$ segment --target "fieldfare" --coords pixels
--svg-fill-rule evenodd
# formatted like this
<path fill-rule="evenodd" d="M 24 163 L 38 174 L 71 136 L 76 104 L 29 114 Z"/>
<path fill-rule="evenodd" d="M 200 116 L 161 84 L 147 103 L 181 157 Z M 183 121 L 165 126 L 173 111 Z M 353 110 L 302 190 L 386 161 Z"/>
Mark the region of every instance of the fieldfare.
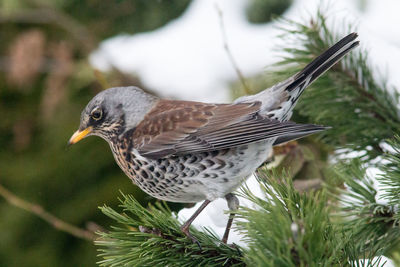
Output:
<path fill-rule="evenodd" d="M 145 192 L 156 198 L 168 201 L 186 203 L 204 202 L 188 221 L 181 228 L 185 235 L 197 242 L 189 231 L 189 227 L 198 214 L 214 199 L 225 197 L 230 210 L 238 209 L 238 199 L 231 193 L 268 158 L 274 146 L 324 130 L 327 127 L 311 124 L 299 124 L 289 121 L 293 109 L 304 89 L 359 44 L 356 33 L 351 33 L 316 58 L 302 70 L 291 77 L 255 95 L 244 96 L 237 99 L 232 104 L 212 104 L 188 101 L 165 100 L 149 94 L 136 87 L 123 87 L 111 88 L 97 94 L 88 104 L 81 114 L 79 130 L 74 133 L 68 143 L 73 144 L 90 135 L 100 136 L 108 142 L 117 163 L 128 177 Z M 222 241 L 226 244 L 233 217 L 231 214 Z"/>

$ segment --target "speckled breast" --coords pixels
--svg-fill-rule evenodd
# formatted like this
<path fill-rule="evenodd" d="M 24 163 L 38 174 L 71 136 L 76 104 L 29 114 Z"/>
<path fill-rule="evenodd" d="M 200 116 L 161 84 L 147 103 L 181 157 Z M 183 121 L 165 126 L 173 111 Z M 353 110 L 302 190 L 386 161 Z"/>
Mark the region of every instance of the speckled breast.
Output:
<path fill-rule="evenodd" d="M 230 149 L 177 156 L 171 156 L 159 159 L 150 159 L 142 157 L 134 152 L 131 146 L 125 142 L 112 142 L 110 145 L 117 163 L 129 178 L 144 191 L 153 197 L 164 200 L 176 202 L 197 202 L 207 199 L 212 200 L 231 192 L 241 184 L 242 180 L 258 167 L 260 160 L 250 164 L 245 162 L 251 149 L 246 146 Z M 264 153 L 261 154 L 265 154 L 265 149 L 257 149 Z"/>

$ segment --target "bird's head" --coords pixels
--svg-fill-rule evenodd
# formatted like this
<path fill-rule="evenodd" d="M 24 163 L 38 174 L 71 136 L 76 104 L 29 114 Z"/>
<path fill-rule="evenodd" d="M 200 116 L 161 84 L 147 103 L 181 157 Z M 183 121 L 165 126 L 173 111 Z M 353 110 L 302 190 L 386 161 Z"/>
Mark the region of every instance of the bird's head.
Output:
<path fill-rule="evenodd" d="M 97 94 L 88 104 L 82 112 L 80 122 L 80 127 L 72 136 L 69 141 L 69 144 L 74 144 L 86 137 L 92 135 L 100 136 L 107 141 L 111 141 L 112 138 L 119 135 L 125 131 L 134 128 L 142 120 L 144 116 L 154 105 L 159 100 L 157 98 L 144 92 L 144 91 L 136 87 L 130 86 L 132 87 L 118 87 L 105 90 Z"/>

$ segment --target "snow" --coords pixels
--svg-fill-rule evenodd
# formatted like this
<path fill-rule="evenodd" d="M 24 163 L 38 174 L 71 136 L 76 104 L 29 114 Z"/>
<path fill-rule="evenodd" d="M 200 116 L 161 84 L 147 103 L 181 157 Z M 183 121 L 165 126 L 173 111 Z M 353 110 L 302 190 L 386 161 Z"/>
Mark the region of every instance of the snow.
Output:
<path fill-rule="evenodd" d="M 230 102 L 228 82 L 238 79 L 224 49 L 219 17 L 216 6 L 222 11 L 225 29 L 230 49 L 238 65 L 245 76 L 256 74 L 278 59 L 276 49 L 282 41 L 277 38 L 278 31 L 275 22 L 258 25 L 247 23 L 244 12 L 247 0 L 194 0 L 182 16 L 159 29 L 151 32 L 138 34 L 117 36 L 103 42 L 97 51 L 91 55 L 90 61 L 93 66 L 104 71 L 114 66 L 125 72 L 138 74 L 144 84 L 164 97 L 209 102 Z M 400 37 L 398 33 L 400 1 L 396 0 L 367 1 L 366 9 L 362 12 L 358 8 L 359 1 L 340 0 L 330 1 L 307 0 L 296 0 L 283 16 L 300 22 L 308 18 L 322 5 L 330 16 L 334 15 L 335 19 L 332 23 L 338 28 L 343 27 L 342 21 L 354 23 L 357 28 L 363 48 L 368 49 L 371 60 L 389 80 L 391 84 L 400 84 L 399 66 L 400 58 Z M 210 227 L 222 237 L 227 217 L 223 212 L 227 207 L 224 200 L 217 200 L 210 204 L 194 222 L 194 226 L 203 226 Z M 181 221 L 185 220 L 199 207 L 200 203 L 193 208 L 182 210 L 179 214 Z M 261 194 L 258 184 L 252 176 L 247 182 L 249 187 Z M 229 241 L 242 244 L 239 234 L 232 233 Z M 249 204 L 241 198 L 241 204 Z"/>

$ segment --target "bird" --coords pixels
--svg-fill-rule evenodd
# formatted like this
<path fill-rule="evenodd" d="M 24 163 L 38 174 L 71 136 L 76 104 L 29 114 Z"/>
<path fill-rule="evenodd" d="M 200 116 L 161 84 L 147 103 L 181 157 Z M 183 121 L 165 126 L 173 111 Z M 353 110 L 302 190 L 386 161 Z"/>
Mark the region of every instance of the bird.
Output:
<path fill-rule="evenodd" d="M 299 124 L 289 120 L 293 109 L 304 90 L 319 77 L 359 44 L 357 33 L 351 33 L 343 38 L 309 63 L 302 70 L 283 81 L 254 95 L 243 96 L 227 104 L 215 104 L 190 101 L 162 99 L 150 94 L 135 86 L 110 88 L 100 92 L 90 101 L 81 113 L 79 129 L 73 134 L 68 143 L 74 144 L 91 135 L 98 136 L 108 142 L 116 162 L 126 175 L 140 188 L 149 195 L 161 200 L 184 203 L 195 203 L 203 201 L 201 205 L 195 212 L 181 227 L 181 231 L 194 242 L 200 244 L 189 230 L 191 224 L 210 202 L 219 198 L 225 198 L 231 212 L 221 242 L 227 243 L 235 211 L 239 206 L 239 201 L 233 192 L 270 157 L 273 146 L 326 130 L 328 127 L 312 124 Z"/>

